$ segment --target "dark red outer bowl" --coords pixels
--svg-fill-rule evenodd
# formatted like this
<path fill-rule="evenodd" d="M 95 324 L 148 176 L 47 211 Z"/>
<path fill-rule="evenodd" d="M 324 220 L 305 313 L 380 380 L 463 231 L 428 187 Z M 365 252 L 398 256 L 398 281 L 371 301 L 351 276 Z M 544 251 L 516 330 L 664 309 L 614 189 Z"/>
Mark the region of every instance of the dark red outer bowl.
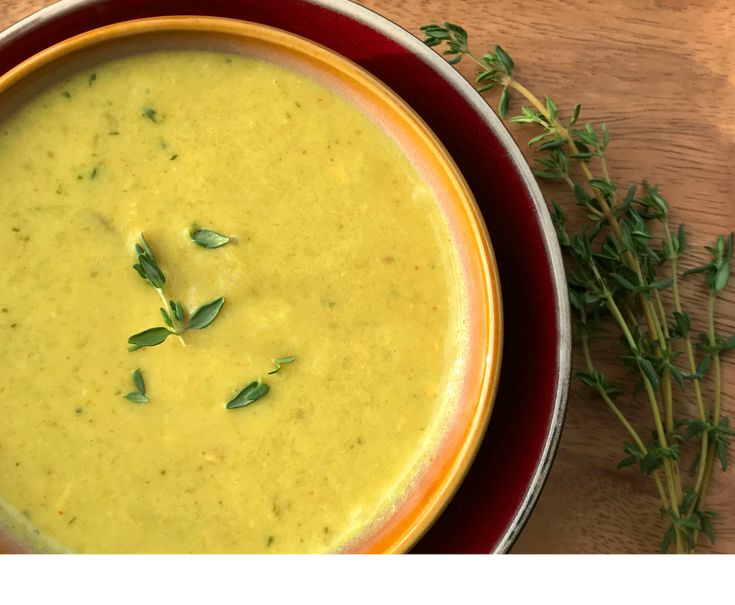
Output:
<path fill-rule="evenodd" d="M 418 553 L 482 553 L 507 551 L 522 529 L 540 493 L 554 457 L 563 423 L 570 373 L 570 320 L 562 260 L 545 203 L 525 160 L 504 126 L 473 87 L 440 57 L 405 30 L 365 8 L 343 0 L 63 0 L 40 11 L 0 33 L 0 74 L 37 52 L 73 35 L 111 23 L 138 18 L 168 15 L 209 15 L 243 19 L 278 27 L 320 43 L 358 63 L 388 85 L 419 113 L 448 149 L 471 187 L 485 218 L 499 266 L 505 315 L 503 367 L 495 408 L 483 443 L 465 480 L 444 512 L 413 550 Z"/>

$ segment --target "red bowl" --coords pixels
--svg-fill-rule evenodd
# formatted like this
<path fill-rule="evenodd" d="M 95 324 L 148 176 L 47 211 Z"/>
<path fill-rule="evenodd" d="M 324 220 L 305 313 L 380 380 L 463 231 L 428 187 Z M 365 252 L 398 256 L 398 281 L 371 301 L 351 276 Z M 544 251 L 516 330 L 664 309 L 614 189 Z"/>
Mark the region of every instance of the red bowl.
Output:
<path fill-rule="evenodd" d="M 506 129 L 478 93 L 452 67 L 408 32 L 370 11 L 345 0 L 157 0 L 61 0 L 0 33 L 0 74 L 60 40 L 104 25 L 136 18 L 180 14 L 222 16 L 253 21 L 287 30 L 324 45 L 358 63 L 388 85 L 416 110 L 446 146 L 464 175 L 484 215 L 497 258 L 503 294 L 505 340 L 500 385 L 490 426 L 472 467 L 452 502 L 412 552 L 474 553 L 506 551 L 519 534 L 538 497 L 555 454 L 563 422 L 570 372 L 570 319 L 561 257 L 547 209 L 529 168 Z"/>

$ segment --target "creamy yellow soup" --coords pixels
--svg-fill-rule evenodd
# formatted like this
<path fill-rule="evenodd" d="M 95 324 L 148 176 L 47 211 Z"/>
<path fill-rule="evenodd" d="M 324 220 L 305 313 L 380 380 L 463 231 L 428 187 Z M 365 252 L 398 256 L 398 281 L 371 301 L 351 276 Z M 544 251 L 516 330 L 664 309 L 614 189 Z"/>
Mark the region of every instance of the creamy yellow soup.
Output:
<path fill-rule="evenodd" d="M 21 524 L 35 536 L 36 547 L 77 552 L 323 552 L 343 549 L 391 510 L 431 454 L 452 403 L 452 386 L 461 372 L 460 334 L 464 315 L 460 269 L 449 230 L 432 191 L 399 145 L 362 111 L 311 79 L 261 60 L 200 51 L 151 53 L 112 61 L 67 78 L 38 94 L 0 124 L 0 331 L 0 398 L 0 501 L 5 526 Z M 132 269 L 142 232 L 166 278 L 164 297 L 180 301 L 188 313 L 221 296 L 227 301 L 212 324 L 161 344 L 128 352 L 129 336 L 164 324 L 159 294 Z M 269 384 L 270 392 L 245 408 L 227 409 L 224 405 L 253 380 Z M 193 224 L 233 238 L 216 250 L 195 246 L 189 234 Z M 136 368 L 144 376 L 147 404 L 128 401 Z M 272 375 L 272 358 L 297 357 Z"/>

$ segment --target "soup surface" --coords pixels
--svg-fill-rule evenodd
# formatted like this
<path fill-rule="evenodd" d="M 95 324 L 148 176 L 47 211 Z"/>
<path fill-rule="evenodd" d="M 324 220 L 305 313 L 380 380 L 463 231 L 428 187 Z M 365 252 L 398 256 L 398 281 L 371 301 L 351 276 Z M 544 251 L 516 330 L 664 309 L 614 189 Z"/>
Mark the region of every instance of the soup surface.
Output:
<path fill-rule="evenodd" d="M 0 258 L 0 349 L 2 413 L 0 417 L 0 494 L 6 519 L 15 515 L 30 526 L 44 546 L 78 552 L 306 552 L 340 550 L 389 510 L 430 455 L 453 400 L 451 386 L 461 372 L 459 337 L 463 324 L 461 272 L 447 225 L 432 191 L 395 141 L 359 109 L 310 79 L 264 61 L 201 51 L 171 51 L 118 59 L 74 75 L 40 93 L 0 123 Z M 142 232 L 166 278 L 163 294 L 190 312 L 221 296 L 227 301 L 212 324 L 161 344 L 128 352 L 128 337 L 163 323 L 159 293 L 132 269 Z M 262 378 L 271 391 L 247 407 L 229 410 L 224 405 L 249 383 Z M 195 246 L 189 235 L 193 224 L 234 238 L 216 250 Z M 138 367 L 144 377 L 147 403 L 127 401 Z M 272 358 L 297 356 L 271 376 Z"/>

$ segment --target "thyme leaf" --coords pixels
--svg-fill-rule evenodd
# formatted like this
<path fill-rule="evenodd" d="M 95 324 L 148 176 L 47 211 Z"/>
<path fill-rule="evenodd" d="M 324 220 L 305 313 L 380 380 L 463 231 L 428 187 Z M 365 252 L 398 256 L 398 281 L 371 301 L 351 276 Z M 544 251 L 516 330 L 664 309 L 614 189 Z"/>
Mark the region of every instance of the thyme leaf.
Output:
<path fill-rule="evenodd" d="M 163 343 L 168 337 L 176 333 L 167 328 L 163 327 L 155 327 L 143 331 L 132 336 L 128 339 L 128 343 L 132 346 L 128 350 L 133 351 L 142 348 L 156 346 Z"/>
<path fill-rule="evenodd" d="M 182 305 L 180 301 L 173 300 L 169 302 L 172 313 L 174 318 L 179 322 L 185 322 L 185 312 Z"/>
<path fill-rule="evenodd" d="M 140 269 L 139 273 L 156 289 L 161 289 L 165 284 L 166 280 L 164 274 L 155 263 L 155 262 L 145 255 L 139 255 L 138 260 L 138 265 Z"/>
<path fill-rule="evenodd" d="M 203 229 L 192 229 L 189 233 L 191 238 L 194 243 L 203 248 L 212 249 L 218 248 L 225 245 L 230 242 L 230 238 L 211 230 Z"/>
<path fill-rule="evenodd" d="M 132 392 L 124 396 L 126 399 L 134 403 L 149 403 L 149 400 L 147 396 L 138 392 Z"/>
<path fill-rule="evenodd" d="M 203 329 L 210 325 L 216 318 L 225 302 L 224 297 L 220 297 L 202 306 L 193 313 L 188 324 L 188 329 Z"/>
<path fill-rule="evenodd" d="M 164 322 L 169 328 L 173 328 L 174 326 L 173 322 L 168 312 L 162 307 L 161 306 L 160 311 Z"/>
<path fill-rule="evenodd" d="M 144 380 L 140 369 L 136 369 L 133 374 L 133 381 L 137 391 L 144 395 L 146 392 Z"/>
<path fill-rule="evenodd" d="M 266 384 L 259 380 L 250 383 L 229 401 L 226 405 L 226 409 L 234 409 L 244 407 L 251 404 L 267 394 L 271 388 Z"/>

